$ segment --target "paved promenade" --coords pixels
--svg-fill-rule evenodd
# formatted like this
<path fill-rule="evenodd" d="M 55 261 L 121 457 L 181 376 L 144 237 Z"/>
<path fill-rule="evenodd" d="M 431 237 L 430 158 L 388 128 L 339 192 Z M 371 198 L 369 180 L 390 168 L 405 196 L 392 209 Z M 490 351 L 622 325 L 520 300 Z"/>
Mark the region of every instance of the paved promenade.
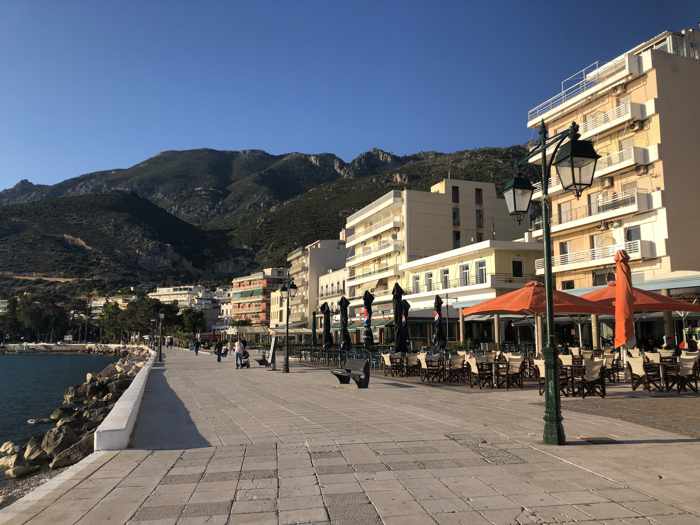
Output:
<path fill-rule="evenodd" d="M 133 439 L 133 450 L 95 454 L 0 513 L 0 523 L 67 524 L 131 523 L 136 524 L 286 524 L 291 523 L 376 524 L 542 524 L 547 523 L 700 525 L 700 439 L 611 418 L 574 411 L 564 412 L 569 447 L 548 447 L 541 444 L 543 402 L 536 391 L 488 391 L 434 388 L 376 376 L 367 391 L 339 384 L 328 371 L 294 367 L 289 375 L 262 369 L 235 370 L 232 359 L 218 365 L 214 357 L 171 350 L 164 366 L 153 369 Z"/>

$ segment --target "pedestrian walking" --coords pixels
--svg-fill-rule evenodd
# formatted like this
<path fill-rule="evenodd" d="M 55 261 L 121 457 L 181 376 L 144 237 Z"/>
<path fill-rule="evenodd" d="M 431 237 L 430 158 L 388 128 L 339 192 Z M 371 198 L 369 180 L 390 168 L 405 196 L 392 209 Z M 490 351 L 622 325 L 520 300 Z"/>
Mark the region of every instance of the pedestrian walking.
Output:
<path fill-rule="evenodd" d="M 222 349 L 223 345 L 221 341 L 217 341 L 215 345 L 215 350 L 217 358 L 217 362 L 221 362 L 222 353 Z"/>
<path fill-rule="evenodd" d="M 234 346 L 234 352 L 236 368 L 239 369 L 241 366 L 241 353 L 243 348 L 240 339 L 237 339 Z"/>
<path fill-rule="evenodd" d="M 196 340 L 194 343 L 194 351 L 196 356 L 198 356 L 198 353 L 200 349 L 200 344 L 201 344 L 199 340 Z"/>

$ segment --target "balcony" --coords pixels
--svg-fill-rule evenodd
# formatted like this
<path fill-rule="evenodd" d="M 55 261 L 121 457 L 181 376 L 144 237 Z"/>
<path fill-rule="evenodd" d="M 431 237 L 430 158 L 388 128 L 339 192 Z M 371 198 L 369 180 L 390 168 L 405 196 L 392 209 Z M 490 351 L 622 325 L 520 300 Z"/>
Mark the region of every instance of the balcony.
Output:
<path fill-rule="evenodd" d="M 535 125 L 539 120 L 547 118 L 553 110 L 574 104 L 577 101 L 589 96 L 593 92 L 611 85 L 631 74 L 639 74 L 639 64 L 637 56 L 628 54 L 619 57 L 602 65 L 597 61 L 562 81 L 561 90 L 558 94 L 543 102 L 528 111 L 528 127 Z"/>
<path fill-rule="evenodd" d="M 401 191 L 397 190 L 393 190 L 349 216 L 346 221 L 346 228 L 350 228 L 356 225 L 375 214 L 389 207 L 392 207 L 402 203 Z"/>
<path fill-rule="evenodd" d="M 375 248 L 356 254 L 346 260 L 346 266 L 355 266 L 359 264 L 384 255 L 395 252 L 400 252 L 403 247 L 403 243 L 400 241 L 386 241 L 381 243 Z"/>
<path fill-rule="evenodd" d="M 435 281 L 430 284 L 424 282 L 412 283 L 408 287 L 406 294 L 428 294 L 446 290 L 451 291 L 458 292 L 462 289 L 472 287 L 479 289 L 486 288 L 520 288 L 526 283 L 533 280 L 537 280 L 537 276 L 531 275 L 515 276 L 508 274 L 478 272 L 473 275 L 471 274 L 459 278 L 451 279 L 445 281 L 439 280 Z"/>
<path fill-rule="evenodd" d="M 361 274 L 350 274 L 346 282 L 346 287 L 356 286 L 357 285 L 386 277 L 398 275 L 398 265 L 391 265 L 383 266 Z"/>
<path fill-rule="evenodd" d="M 565 254 L 552 257 L 552 272 L 557 272 L 573 270 L 591 267 L 614 264 L 614 254 L 619 250 L 624 249 L 629 255 L 631 260 L 637 260 L 655 257 L 655 247 L 653 241 L 638 240 L 613 245 Z M 536 273 L 541 276 L 544 272 L 544 259 L 537 259 L 535 262 Z"/>
<path fill-rule="evenodd" d="M 400 228 L 402 223 L 401 218 L 399 217 L 390 217 L 368 225 L 367 225 L 361 230 L 346 238 L 346 247 L 351 247 L 361 242 L 393 228 Z"/>
<path fill-rule="evenodd" d="M 637 190 L 630 192 L 623 192 L 603 200 L 598 200 L 589 204 L 568 210 L 559 214 L 555 214 L 552 220 L 551 232 L 555 233 L 569 229 L 609 220 L 631 214 L 650 210 L 661 203 L 660 191 L 651 193 Z M 533 237 L 542 237 L 542 218 L 538 217 L 530 223 L 533 230 Z"/>
<path fill-rule="evenodd" d="M 646 165 L 658 160 L 658 146 L 652 146 L 647 148 L 634 146 L 626 148 L 615 152 L 602 154 L 597 163 L 594 178 L 595 179 L 606 176 L 619 170 L 631 167 L 637 165 Z M 558 177 L 554 176 L 549 178 L 548 186 L 549 194 L 552 195 L 563 190 Z M 538 181 L 533 183 L 535 190 L 533 194 L 533 199 L 540 199 L 542 196 L 542 183 Z M 556 172 L 556 168 L 553 167 L 551 171 Z"/>

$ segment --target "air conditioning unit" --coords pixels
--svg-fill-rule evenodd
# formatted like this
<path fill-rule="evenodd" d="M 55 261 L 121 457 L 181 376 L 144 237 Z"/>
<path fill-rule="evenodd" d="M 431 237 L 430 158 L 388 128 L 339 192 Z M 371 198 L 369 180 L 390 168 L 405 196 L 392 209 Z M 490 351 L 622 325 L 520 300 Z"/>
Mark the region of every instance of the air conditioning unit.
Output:
<path fill-rule="evenodd" d="M 644 122 L 639 120 L 634 120 L 630 125 L 631 130 L 636 131 L 642 130 L 644 127 Z"/>
<path fill-rule="evenodd" d="M 601 221 L 601 222 L 598 227 L 598 230 L 603 231 L 607 230 L 607 224 L 605 221 Z"/>
<path fill-rule="evenodd" d="M 605 188 L 609 188 L 613 187 L 614 183 L 613 177 L 605 177 L 603 180 L 603 187 Z"/>
<path fill-rule="evenodd" d="M 635 167 L 635 171 L 638 176 L 646 175 L 649 171 L 649 167 L 646 165 L 640 165 L 642 166 L 637 166 Z"/>

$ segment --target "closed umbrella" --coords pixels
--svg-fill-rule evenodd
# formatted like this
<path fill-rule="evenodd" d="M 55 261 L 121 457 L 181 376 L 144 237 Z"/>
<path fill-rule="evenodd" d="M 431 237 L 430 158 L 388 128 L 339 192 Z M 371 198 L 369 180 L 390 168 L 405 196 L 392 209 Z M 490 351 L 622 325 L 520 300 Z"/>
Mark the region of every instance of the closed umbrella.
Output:
<path fill-rule="evenodd" d="M 323 345 L 324 351 L 328 352 L 333 343 L 332 339 L 331 328 L 331 311 L 326 301 L 321 305 L 320 310 L 323 316 Z"/>
<path fill-rule="evenodd" d="M 410 308 L 410 303 L 406 300 L 402 300 L 401 304 L 402 318 L 400 333 L 400 351 L 405 354 L 408 350 L 410 337 L 408 320 L 408 316 Z"/>
<path fill-rule="evenodd" d="M 350 350 L 351 345 L 351 341 L 350 336 L 348 329 L 348 308 L 350 303 L 346 297 L 342 296 L 338 303 L 340 308 L 341 341 L 340 347 L 340 351 L 344 353 Z"/>
<path fill-rule="evenodd" d="M 366 350 L 370 351 L 373 344 L 372 319 L 372 304 L 374 300 L 374 295 L 366 290 L 363 296 L 363 301 L 365 313 L 364 326 L 364 345 Z"/>
<path fill-rule="evenodd" d="M 402 300 L 404 291 L 397 281 L 392 290 L 393 321 L 394 327 L 394 352 L 399 352 L 401 345 L 402 310 Z"/>
<path fill-rule="evenodd" d="M 432 344 L 435 351 L 440 351 L 444 352 L 446 349 L 446 340 L 444 332 L 444 328 L 442 314 L 442 308 L 443 302 L 440 296 L 436 294 L 434 304 L 433 333 Z"/>
<path fill-rule="evenodd" d="M 317 320 L 316 313 L 314 310 L 312 317 L 312 346 L 316 346 L 317 344 Z"/>
<path fill-rule="evenodd" d="M 631 272 L 629 264 L 629 256 L 624 250 L 620 250 L 615 253 L 614 259 L 615 261 L 615 275 L 616 283 L 614 312 L 615 310 L 615 328 L 614 347 L 631 347 L 635 345 L 636 341 L 634 330 L 633 308 L 634 302 L 634 296 L 632 291 L 631 276 Z"/>

